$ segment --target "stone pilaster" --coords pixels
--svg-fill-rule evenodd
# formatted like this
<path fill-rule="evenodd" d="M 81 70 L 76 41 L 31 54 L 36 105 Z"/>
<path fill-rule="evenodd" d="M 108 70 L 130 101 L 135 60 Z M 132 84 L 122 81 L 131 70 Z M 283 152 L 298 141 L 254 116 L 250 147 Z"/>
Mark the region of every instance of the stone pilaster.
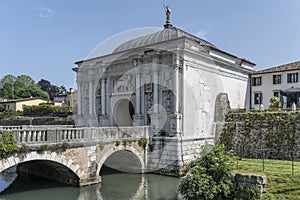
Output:
<path fill-rule="evenodd" d="M 179 113 L 174 113 L 176 114 L 172 114 L 171 117 L 171 133 L 176 134 L 178 134 L 182 132 L 182 115 Z"/>
<path fill-rule="evenodd" d="M 153 67 L 153 112 L 154 114 L 158 114 L 159 112 L 158 113 L 159 96 L 159 82 L 158 67 L 157 65 L 158 59 L 159 58 L 155 57 L 153 59 L 153 65 L 152 63 Z"/>
<path fill-rule="evenodd" d="M 179 52 L 177 51 L 173 56 L 174 75 L 174 86 L 175 92 L 174 90 L 175 95 L 174 102 L 174 112 L 171 117 L 171 133 L 176 134 L 178 134 L 182 132 L 182 115 L 181 113 L 179 103 L 180 105 L 180 99 L 181 94 L 180 87 L 181 82 L 180 69 L 180 61 Z"/>
<path fill-rule="evenodd" d="M 106 113 L 106 79 L 101 79 L 101 115 L 105 115 Z"/>
<path fill-rule="evenodd" d="M 142 126 L 144 123 L 144 116 L 141 115 L 141 76 L 139 71 L 137 71 L 135 75 L 136 77 L 136 96 L 135 94 L 136 100 L 136 113 L 133 117 L 133 120 L 134 126 Z"/>

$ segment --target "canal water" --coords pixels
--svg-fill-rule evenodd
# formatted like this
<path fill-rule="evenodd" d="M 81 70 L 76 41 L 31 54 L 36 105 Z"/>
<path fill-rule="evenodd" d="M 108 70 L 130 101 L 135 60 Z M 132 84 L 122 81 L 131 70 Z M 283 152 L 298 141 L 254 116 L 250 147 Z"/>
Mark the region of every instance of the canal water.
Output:
<path fill-rule="evenodd" d="M 102 173 L 102 183 L 81 188 L 69 186 L 37 177 L 24 174 L 18 176 L 8 189 L 5 190 L 0 196 L 0 200 L 40 200 L 38 199 L 47 200 L 169 200 L 178 199 L 177 194 L 177 189 L 179 182 L 178 178 L 152 174 L 132 174 L 117 172 L 111 172 Z M 0 187 L 3 187 L 9 180 L 6 181 L 2 179 L 0 182 Z"/>

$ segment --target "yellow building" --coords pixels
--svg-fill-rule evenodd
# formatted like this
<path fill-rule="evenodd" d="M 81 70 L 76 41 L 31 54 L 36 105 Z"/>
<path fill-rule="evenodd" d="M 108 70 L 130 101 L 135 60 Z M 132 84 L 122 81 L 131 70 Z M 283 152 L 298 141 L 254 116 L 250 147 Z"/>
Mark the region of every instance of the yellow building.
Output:
<path fill-rule="evenodd" d="M 4 100 L 0 102 L 0 111 L 3 110 L 7 111 L 10 110 L 15 112 L 18 111 L 23 111 L 23 107 L 25 106 L 29 106 L 38 105 L 41 103 L 47 103 L 48 101 L 43 99 L 39 97 L 33 97 L 31 98 L 18 99 L 8 100 Z"/>

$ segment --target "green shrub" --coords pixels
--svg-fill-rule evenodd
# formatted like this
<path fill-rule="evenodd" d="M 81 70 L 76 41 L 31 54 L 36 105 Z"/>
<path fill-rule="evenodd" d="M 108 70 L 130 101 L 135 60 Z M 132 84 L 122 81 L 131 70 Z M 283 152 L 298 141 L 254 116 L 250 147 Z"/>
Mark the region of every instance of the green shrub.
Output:
<path fill-rule="evenodd" d="M 270 98 L 269 103 L 269 107 L 272 108 L 279 108 L 280 102 L 280 101 L 279 97 L 276 97 L 274 96 Z"/>
<path fill-rule="evenodd" d="M 38 105 L 26 106 L 23 107 L 23 114 L 26 115 L 48 115 L 52 113 L 60 113 L 71 112 L 72 110 L 72 108 L 71 107 L 67 107 L 55 106 L 53 104 L 49 103 L 42 103 Z"/>
<path fill-rule="evenodd" d="M 100 143 L 99 141 L 99 149 L 102 151 L 104 149 L 105 145 L 105 143 L 101 141 Z"/>
<path fill-rule="evenodd" d="M 37 151 L 37 152 L 41 152 L 49 150 L 49 145 L 45 144 L 44 145 L 40 145 Z"/>
<path fill-rule="evenodd" d="M 166 136 L 167 134 L 165 130 L 160 130 L 159 133 L 160 136 Z"/>
<path fill-rule="evenodd" d="M 65 142 L 61 144 L 56 144 L 51 146 L 49 149 L 53 150 L 51 151 L 56 151 L 60 152 L 61 151 L 66 151 L 69 147 L 70 149 L 70 147 L 69 143 Z"/>
<path fill-rule="evenodd" d="M 149 143 L 149 146 L 148 144 L 150 152 L 153 152 L 154 148 L 154 144 L 150 143 L 152 144 Z"/>
<path fill-rule="evenodd" d="M 30 125 L 31 123 L 31 119 L 22 117 L 20 116 L 16 116 L 7 118 L 3 119 L 0 119 L 0 125 L 3 126 L 13 126 Z"/>
<path fill-rule="evenodd" d="M 22 112 L 20 111 L 14 112 L 10 110 L 7 111 L 1 112 L 0 113 L 0 119 L 3 119 L 11 117 L 18 116 L 22 115 Z"/>
<path fill-rule="evenodd" d="M 62 151 L 66 151 L 70 146 L 67 142 L 64 142 L 61 146 Z"/>
<path fill-rule="evenodd" d="M 18 150 L 18 147 L 15 140 L 14 139 L 14 132 L 10 131 L 3 131 L 0 138 L 0 157 L 3 158 L 13 154 L 14 152 L 15 154 Z"/>
<path fill-rule="evenodd" d="M 75 123 L 73 119 L 72 118 L 58 117 L 34 117 L 32 121 L 32 125 L 74 125 Z"/>
<path fill-rule="evenodd" d="M 133 141 L 132 140 L 128 140 L 127 142 L 130 147 Z"/>
<path fill-rule="evenodd" d="M 24 153 L 25 154 L 30 152 L 30 148 L 24 144 L 22 144 L 18 151 L 20 153 Z"/>
<path fill-rule="evenodd" d="M 116 141 L 115 144 L 115 146 L 119 146 L 120 145 L 120 141 Z"/>
<path fill-rule="evenodd" d="M 239 184 L 235 184 L 234 190 L 233 193 L 234 199 L 239 200 L 239 199 L 248 200 L 253 200 L 260 199 L 261 193 L 260 188 L 258 187 L 249 188 L 244 186 L 245 185 Z"/>
<path fill-rule="evenodd" d="M 61 144 L 56 144 L 52 146 L 52 150 L 57 151 L 61 149 Z"/>
<path fill-rule="evenodd" d="M 138 140 L 138 144 L 139 146 L 144 148 L 145 149 L 147 145 L 148 141 L 147 142 L 147 138 L 143 137 Z"/>
<path fill-rule="evenodd" d="M 237 159 L 232 151 L 229 152 L 225 151 L 224 145 L 216 145 L 212 150 L 202 157 L 199 161 L 196 166 L 192 167 L 186 176 L 182 180 L 178 188 L 182 195 L 187 199 L 199 199 L 208 200 L 221 199 L 223 200 L 228 199 L 232 199 L 233 191 L 233 183 L 230 172 L 235 168 L 236 163 Z"/>

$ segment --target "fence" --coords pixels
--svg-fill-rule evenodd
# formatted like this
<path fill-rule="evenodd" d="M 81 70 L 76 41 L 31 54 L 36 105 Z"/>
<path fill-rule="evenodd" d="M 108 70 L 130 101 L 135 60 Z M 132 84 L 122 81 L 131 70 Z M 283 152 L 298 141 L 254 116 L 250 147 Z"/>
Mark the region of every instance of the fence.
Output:
<path fill-rule="evenodd" d="M 261 153 L 259 157 L 256 153 L 256 156 L 247 156 L 241 152 L 236 152 L 240 159 L 238 160 L 237 167 L 238 170 L 242 170 L 260 172 L 270 172 L 270 173 L 275 170 L 276 171 L 281 173 L 279 174 L 289 174 L 293 175 L 296 174 L 300 175 L 300 162 L 296 160 L 294 156 L 286 157 L 283 155 L 276 155 L 278 152 L 273 150 L 274 149 L 250 149 L 250 150 L 258 152 L 260 151 Z M 281 158 L 282 159 L 276 159 L 272 156 L 271 157 L 265 156 L 269 154 L 270 155 L 275 155 Z"/>

